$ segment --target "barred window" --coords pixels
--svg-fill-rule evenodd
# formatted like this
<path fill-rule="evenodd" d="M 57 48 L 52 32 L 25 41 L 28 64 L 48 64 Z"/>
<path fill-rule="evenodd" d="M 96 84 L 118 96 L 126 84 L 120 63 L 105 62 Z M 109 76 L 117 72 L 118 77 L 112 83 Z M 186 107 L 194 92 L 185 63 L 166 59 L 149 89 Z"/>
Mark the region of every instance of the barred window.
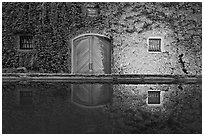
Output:
<path fill-rule="evenodd" d="M 160 91 L 155 91 L 151 90 L 153 91 L 148 91 L 148 104 L 160 104 Z"/>
<path fill-rule="evenodd" d="M 25 50 L 29 50 L 33 49 L 33 44 L 32 43 L 33 37 L 31 36 L 26 36 L 28 35 L 24 36 L 20 36 L 20 49 Z"/>
<path fill-rule="evenodd" d="M 148 51 L 151 52 L 161 52 L 161 38 L 149 38 L 148 43 L 149 46 Z"/>
<path fill-rule="evenodd" d="M 89 17 L 97 17 L 99 14 L 99 5 L 89 4 L 87 4 L 86 7 L 86 15 Z"/>

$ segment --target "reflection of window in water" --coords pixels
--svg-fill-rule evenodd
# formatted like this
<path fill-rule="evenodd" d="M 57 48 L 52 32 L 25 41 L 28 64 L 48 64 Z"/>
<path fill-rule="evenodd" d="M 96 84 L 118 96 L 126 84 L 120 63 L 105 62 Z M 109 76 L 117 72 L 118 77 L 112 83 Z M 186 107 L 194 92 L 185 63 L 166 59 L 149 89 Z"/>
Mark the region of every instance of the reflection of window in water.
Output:
<path fill-rule="evenodd" d="M 101 106 L 110 103 L 110 102 L 112 98 L 112 93 L 113 93 L 112 89 L 112 85 L 108 84 L 73 84 L 72 87 L 72 91 L 71 98 L 72 102 L 80 106 L 85 106 L 90 107 Z"/>
<path fill-rule="evenodd" d="M 32 94 L 33 96 L 32 91 L 20 91 L 20 95 L 19 98 L 20 96 L 19 100 L 19 104 L 22 105 L 32 105 L 33 103 Z"/>
<path fill-rule="evenodd" d="M 153 91 L 148 91 L 148 104 L 160 104 L 160 91 L 156 90 L 151 90 Z"/>

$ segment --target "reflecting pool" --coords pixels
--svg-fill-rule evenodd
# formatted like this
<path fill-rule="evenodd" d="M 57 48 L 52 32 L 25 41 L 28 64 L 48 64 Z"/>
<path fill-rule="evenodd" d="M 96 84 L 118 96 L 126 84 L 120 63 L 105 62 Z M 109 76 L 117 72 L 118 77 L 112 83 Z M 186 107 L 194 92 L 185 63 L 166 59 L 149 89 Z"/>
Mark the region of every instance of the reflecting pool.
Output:
<path fill-rule="evenodd" d="M 163 84 L 159 85 L 153 84 L 79 84 L 57 83 L 32 83 L 26 82 L 18 83 L 3 83 L 2 98 L 2 127 L 3 133 L 14 134 L 64 134 L 87 134 L 91 133 L 98 134 L 115 133 L 113 134 L 130 133 L 140 134 L 149 133 L 202 133 L 202 85 L 200 84 L 179 85 L 175 84 L 169 85 Z"/>

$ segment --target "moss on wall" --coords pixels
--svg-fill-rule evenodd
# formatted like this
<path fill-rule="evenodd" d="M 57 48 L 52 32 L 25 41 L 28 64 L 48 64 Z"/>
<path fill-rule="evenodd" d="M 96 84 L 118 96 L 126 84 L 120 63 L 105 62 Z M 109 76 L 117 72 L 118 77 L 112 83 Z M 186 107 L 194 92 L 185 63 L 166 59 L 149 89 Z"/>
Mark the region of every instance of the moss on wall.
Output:
<path fill-rule="evenodd" d="M 84 13 L 84 3 L 3 3 L 2 5 L 2 32 L 3 50 L 2 58 L 3 68 L 19 67 L 19 57 L 22 53 L 17 52 L 15 44 L 16 32 L 28 32 L 33 34 L 34 38 L 35 52 L 33 52 L 33 63 L 31 63 L 30 69 L 39 72 L 64 72 L 69 73 L 71 68 L 71 55 L 70 40 L 76 36 L 86 33 L 97 33 L 113 37 L 113 73 L 162 74 L 186 74 L 197 75 L 201 74 L 202 64 L 201 60 L 202 52 L 201 48 L 202 28 L 202 11 L 201 13 L 202 3 L 124 3 L 94 3 L 99 5 L 100 13 L 98 17 L 94 18 L 87 18 Z M 147 40 L 150 36 L 157 36 L 161 37 L 163 42 L 163 53 L 148 53 Z"/>

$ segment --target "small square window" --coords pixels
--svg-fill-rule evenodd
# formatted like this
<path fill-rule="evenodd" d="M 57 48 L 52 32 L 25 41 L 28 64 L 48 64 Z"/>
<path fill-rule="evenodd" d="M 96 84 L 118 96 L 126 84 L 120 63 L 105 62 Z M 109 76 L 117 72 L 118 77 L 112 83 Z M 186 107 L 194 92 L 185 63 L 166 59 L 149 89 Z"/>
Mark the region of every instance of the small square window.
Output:
<path fill-rule="evenodd" d="M 89 17 L 97 17 L 99 13 L 99 5 L 91 4 L 87 4 L 86 7 L 86 15 Z"/>
<path fill-rule="evenodd" d="M 33 37 L 32 36 L 24 35 L 25 36 L 20 36 L 20 49 L 23 50 L 32 50 L 33 49 L 33 45 L 32 40 L 33 42 Z"/>
<path fill-rule="evenodd" d="M 149 38 L 148 41 L 148 47 L 149 45 L 148 50 L 150 52 L 161 52 L 161 38 Z"/>
<path fill-rule="evenodd" d="M 148 104 L 160 104 L 160 91 L 148 91 Z"/>

